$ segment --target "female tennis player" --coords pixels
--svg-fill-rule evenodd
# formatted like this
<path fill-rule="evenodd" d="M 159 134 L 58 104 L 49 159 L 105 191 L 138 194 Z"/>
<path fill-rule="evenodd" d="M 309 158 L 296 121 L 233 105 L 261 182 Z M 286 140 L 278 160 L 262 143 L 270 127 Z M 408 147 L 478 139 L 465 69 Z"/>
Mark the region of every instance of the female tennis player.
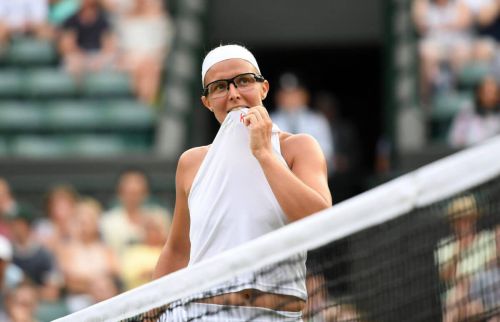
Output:
<path fill-rule="evenodd" d="M 167 241 L 158 261 L 153 277 L 157 278 L 201 261 L 331 206 L 332 202 L 327 182 L 327 171 L 325 158 L 316 140 L 310 135 L 283 133 L 273 124 L 263 102 L 269 90 L 269 83 L 262 75 L 256 60 L 251 52 L 239 45 L 223 45 L 215 48 L 206 55 L 202 65 L 203 105 L 210 110 L 221 124 L 218 134 L 211 145 L 193 148 L 183 153 L 178 163 L 176 178 L 176 200 L 172 227 Z M 208 296 L 199 298 L 182 308 L 183 319 L 219 308 L 224 315 L 214 319 L 220 321 L 245 321 L 256 315 L 265 320 L 300 321 L 303 307 L 307 296 L 305 284 L 305 254 L 297 256 L 297 260 L 278 265 L 270 275 L 254 273 L 238 277 L 225 287 L 219 287 Z M 233 310 L 222 310 L 229 306 Z M 279 282 L 277 276 L 283 277 Z"/>

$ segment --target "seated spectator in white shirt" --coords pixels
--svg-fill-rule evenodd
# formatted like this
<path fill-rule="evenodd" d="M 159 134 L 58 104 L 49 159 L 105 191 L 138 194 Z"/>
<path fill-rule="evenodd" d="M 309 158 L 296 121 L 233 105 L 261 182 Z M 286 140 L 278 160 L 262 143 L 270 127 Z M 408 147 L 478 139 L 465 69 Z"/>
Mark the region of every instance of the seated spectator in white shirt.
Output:
<path fill-rule="evenodd" d="M 168 212 L 163 208 L 155 204 L 150 202 L 149 185 L 146 175 L 140 171 L 136 170 L 127 170 L 120 176 L 117 188 L 117 192 L 119 204 L 111 209 L 104 213 L 101 219 L 101 229 L 104 240 L 116 253 L 122 261 L 124 252 L 130 245 L 141 243 L 145 240 L 146 232 L 143 224 L 147 216 L 154 214 L 160 214 L 168 220 L 168 228 L 170 225 L 170 217 Z"/>
<path fill-rule="evenodd" d="M 14 37 L 20 36 L 31 35 L 43 39 L 51 39 L 53 35 L 53 30 L 48 23 L 48 4 L 47 0 L 0 0 L 0 45 L 4 44 Z"/>
<path fill-rule="evenodd" d="M 309 93 L 305 87 L 300 82 L 297 76 L 291 73 L 284 73 L 280 79 L 280 87 L 275 97 L 275 101 L 277 106 L 277 110 L 271 114 L 271 119 L 282 131 L 289 132 L 293 134 L 302 133 L 308 134 L 312 136 L 317 140 L 325 155 L 326 160 L 332 160 L 334 149 L 329 122 L 323 115 L 312 110 L 308 106 L 310 97 Z"/>
<path fill-rule="evenodd" d="M 491 61 L 495 54 L 496 47 L 500 36 L 498 28 L 500 8 L 500 2 L 497 0 L 463 0 L 470 11 L 475 31 L 477 34 L 474 40 L 472 58 L 477 61 Z"/>
<path fill-rule="evenodd" d="M 454 147 L 465 147 L 475 144 L 495 135 L 500 133 L 500 119 L 499 94 L 498 85 L 493 77 L 487 76 L 479 83 L 475 91 L 475 102 L 470 106 L 466 106 L 461 110 L 457 114 L 454 118 L 449 134 L 449 143 Z"/>
<path fill-rule="evenodd" d="M 431 91 L 439 78 L 441 72 L 441 66 L 446 63 L 450 68 L 454 76 L 466 62 L 470 60 L 471 56 L 472 24 L 472 17 L 470 11 L 464 2 L 451 0 L 415 0 L 413 4 L 412 13 L 415 26 L 421 38 L 419 41 L 419 54 L 421 61 L 420 65 L 421 69 L 421 94 L 424 102 L 428 103 L 432 93 Z"/>
<path fill-rule="evenodd" d="M 160 0 L 135 0 L 131 9 L 126 13 L 120 16 L 117 23 L 117 31 L 119 47 L 121 51 L 122 58 L 121 65 L 123 69 L 129 71 L 132 77 L 133 85 L 136 94 L 140 100 L 147 104 L 152 104 L 157 98 L 160 86 L 161 74 L 163 70 L 165 61 L 173 39 L 173 26 L 167 13 L 164 9 Z"/>

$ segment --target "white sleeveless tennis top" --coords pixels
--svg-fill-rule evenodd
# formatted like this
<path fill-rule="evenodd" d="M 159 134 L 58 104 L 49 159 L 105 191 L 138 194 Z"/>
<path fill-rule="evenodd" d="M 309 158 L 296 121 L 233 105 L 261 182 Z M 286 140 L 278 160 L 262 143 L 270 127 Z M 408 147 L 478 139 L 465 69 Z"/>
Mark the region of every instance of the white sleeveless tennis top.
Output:
<path fill-rule="evenodd" d="M 194 179 L 188 199 L 190 218 L 190 236 L 191 248 L 189 266 L 282 227 L 287 224 L 287 219 L 272 191 L 258 162 L 252 154 L 249 145 L 249 131 L 242 122 L 242 117 L 249 110 L 245 109 L 230 112 L 222 124 Z M 305 272 L 306 253 L 295 256 L 292 261 L 288 260 L 273 267 L 271 273 L 261 274 L 257 272 L 240 277 L 226 284 L 231 286 L 230 292 L 251 288 L 266 292 L 289 295 L 306 299 Z M 285 162 L 280 152 L 279 129 L 273 124 L 272 137 L 272 145 L 275 153 Z M 227 289 L 220 293 L 228 293 Z M 269 267 L 262 270 L 269 271 Z M 218 289 L 224 288 L 218 285 Z"/>

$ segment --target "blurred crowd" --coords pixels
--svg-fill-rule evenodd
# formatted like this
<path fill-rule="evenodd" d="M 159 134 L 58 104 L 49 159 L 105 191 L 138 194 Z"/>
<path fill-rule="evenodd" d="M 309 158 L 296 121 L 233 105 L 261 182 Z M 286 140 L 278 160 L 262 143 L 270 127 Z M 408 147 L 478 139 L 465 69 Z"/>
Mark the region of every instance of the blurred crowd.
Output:
<path fill-rule="evenodd" d="M 488 229 L 480 226 L 481 217 L 488 217 L 485 209 L 481 209 L 477 196 L 469 194 L 453 198 L 448 205 L 446 212 L 452 234 L 440 240 L 435 250 L 435 262 L 438 268 L 441 286 L 442 321 L 447 322 L 473 321 L 500 322 L 499 310 L 500 306 L 500 227 L 497 222 L 487 224 Z M 492 216 L 483 219 L 492 219 Z"/>
<path fill-rule="evenodd" d="M 20 37 L 32 37 L 53 43 L 58 51 L 62 67 L 77 78 L 81 77 L 83 73 L 107 70 L 117 70 L 129 73 L 134 92 L 141 101 L 150 104 L 157 98 L 160 85 L 162 72 L 173 38 L 173 25 L 163 0 L 0 0 L 0 49 L 5 49 L 12 39 Z"/>
<path fill-rule="evenodd" d="M 20 204 L 6 179 L 0 178 L 0 321 L 46 321 L 84 308 L 150 281 L 152 272 L 169 232 L 171 217 L 169 211 L 155 203 L 149 192 L 148 177 L 142 172 L 134 169 L 122 172 L 116 186 L 116 197 L 110 201 L 110 206 L 106 209 L 95 199 L 81 195 L 70 185 L 55 186 L 46 193 L 43 209 L 35 209 L 30 205 Z"/>
<path fill-rule="evenodd" d="M 439 96 L 459 92 L 470 94 L 471 99 L 458 103 L 462 106 L 454 106 L 455 112 L 448 131 L 447 140 L 452 147 L 460 148 L 472 145 L 500 133 L 500 98 L 498 91 L 500 76 L 500 0 L 414 0 L 412 11 L 414 25 L 419 37 L 420 79 L 420 95 L 422 104 L 429 110 L 436 108 L 433 104 Z"/>
<path fill-rule="evenodd" d="M 312 94 L 307 85 L 295 72 L 285 72 L 279 78 L 274 99 L 275 107 L 270 116 L 273 121 L 281 130 L 295 134 L 304 133 L 313 136 L 318 142 L 325 156 L 327 162 L 329 183 L 333 196 L 333 202 L 337 203 L 358 193 L 360 181 L 361 149 L 358 133 L 353 123 L 343 116 L 342 109 L 335 95 L 327 91 L 320 91 Z"/>

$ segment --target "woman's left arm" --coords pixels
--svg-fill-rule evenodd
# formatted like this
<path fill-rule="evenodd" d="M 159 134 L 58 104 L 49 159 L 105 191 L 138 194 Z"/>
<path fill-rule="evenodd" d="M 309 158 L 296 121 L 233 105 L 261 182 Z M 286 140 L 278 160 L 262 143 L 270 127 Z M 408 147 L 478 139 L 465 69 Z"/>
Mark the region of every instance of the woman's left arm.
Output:
<path fill-rule="evenodd" d="M 326 161 L 320 146 L 313 137 L 303 134 L 291 135 L 284 139 L 281 146 L 283 155 L 289 165 L 284 164 L 273 151 L 271 141 L 272 122 L 265 107 L 259 106 L 250 109 L 244 120 L 250 131 L 250 149 L 258 161 L 277 200 L 290 221 L 297 220 L 332 206 L 332 199 L 328 186 Z"/>

